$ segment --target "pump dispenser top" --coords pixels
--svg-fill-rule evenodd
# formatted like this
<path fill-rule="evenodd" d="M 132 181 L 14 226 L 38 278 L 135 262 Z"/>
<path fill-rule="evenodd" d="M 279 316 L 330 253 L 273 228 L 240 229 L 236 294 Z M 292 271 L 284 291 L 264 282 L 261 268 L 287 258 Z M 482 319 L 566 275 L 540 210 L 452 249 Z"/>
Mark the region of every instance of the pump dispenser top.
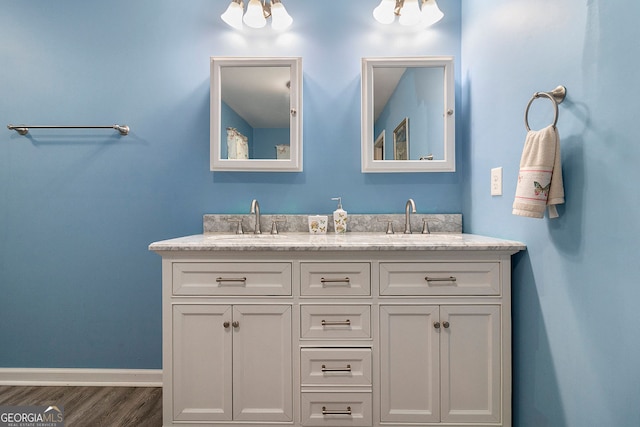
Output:
<path fill-rule="evenodd" d="M 341 197 L 335 197 L 330 200 L 338 201 L 337 209 L 333 212 L 334 226 L 335 232 L 338 234 L 342 234 L 346 233 L 347 225 L 347 212 L 342 208 Z"/>

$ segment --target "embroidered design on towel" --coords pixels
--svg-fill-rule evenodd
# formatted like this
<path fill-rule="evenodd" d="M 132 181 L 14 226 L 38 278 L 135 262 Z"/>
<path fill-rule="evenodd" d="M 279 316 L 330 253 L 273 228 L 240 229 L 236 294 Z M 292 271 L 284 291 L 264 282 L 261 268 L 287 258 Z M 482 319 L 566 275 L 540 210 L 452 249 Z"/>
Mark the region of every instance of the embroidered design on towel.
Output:
<path fill-rule="evenodd" d="M 541 193 L 543 194 L 545 198 L 547 198 L 549 193 L 551 183 L 547 184 L 544 188 L 539 182 L 535 181 L 534 182 L 535 191 L 535 195 L 540 195 Z"/>
<path fill-rule="evenodd" d="M 546 205 L 550 189 L 552 170 L 536 168 L 537 169 L 521 169 L 518 178 L 519 185 L 517 186 L 516 193 L 516 199 L 520 199 L 535 203 Z"/>

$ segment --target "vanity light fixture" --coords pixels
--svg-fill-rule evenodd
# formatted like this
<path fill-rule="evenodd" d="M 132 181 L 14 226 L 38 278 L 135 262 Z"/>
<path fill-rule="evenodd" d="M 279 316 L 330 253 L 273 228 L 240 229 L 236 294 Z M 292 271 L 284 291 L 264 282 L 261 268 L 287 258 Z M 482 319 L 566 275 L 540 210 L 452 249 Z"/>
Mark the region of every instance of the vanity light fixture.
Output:
<path fill-rule="evenodd" d="M 221 16 L 222 20 L 230 26 L 236 29 L 243 29 L 243 23 L 252 28 L 261 28 L 265 26 L 267 22 L 267 18 L 271 17 L 271 27 L 276 30 L 281 30 L 285 29 L 291 25 L 293 21 L 292 17 L 288 13 L 280 0 L 261 0 L 248 0 L 246 13 L 244 13 L 244 4 L 243 0 L 232 0 L 225 12 Z"/>
<path fill-rule="evenodd" d="M 394 22 L 397 15 L 399 23 L 404 26 L 417 26 L 424 27 L 432 25 L 441 20 L 444 15 L 437 5 L 436 0 L 381 0 L 380 4 L 373 10 L 373 15 L 377 22 L 384 24 L 390 24 Z M 422 6 L 420 9 L 419 2 Z"/>

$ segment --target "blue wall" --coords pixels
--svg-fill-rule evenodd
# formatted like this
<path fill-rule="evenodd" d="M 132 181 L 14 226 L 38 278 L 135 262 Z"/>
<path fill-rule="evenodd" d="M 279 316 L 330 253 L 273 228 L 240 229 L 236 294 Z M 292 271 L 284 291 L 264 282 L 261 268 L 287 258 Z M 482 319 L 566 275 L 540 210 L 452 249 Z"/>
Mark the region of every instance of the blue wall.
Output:
<path fill-rule="evenodd" d="M 419 212 L 462 212 L 462 186 L 460 174 L 360 174 L 360 78 L 362 56 L 454 55 L 460 68 L 460 6 L 447 0 L 442 7 L 447 16 L 435 29 L 421 33 L 377 25 L 370 13 L 379 1 L 325 0 L 321 7 L 315 2 L 292 0 L 285 3 L 295 21 L 289 32 L 277 34 L 268 29 L 237 32 L 219 19 L 227 0 L 118 0 L 96 3 L 83 0 L 31 0 L 27 2 L 0 0 L 0 124 L 128 124 L 132 132 L 124 138 L 109 130 L 75 131 L 32 130 L 28 138 L 0 128 L 0 367 L 161 368 L 161 257 L 146 250 L 149 242 L 201 232 L 203 213 L 248 213 L 251 199 L 259 198 L 263 213 L 330 213 L 336 207 L 331 196 L 342 196 L 345 209 L 352 213 L 399 213 L 410 196 L 415 199 Z M 304 81 L 304 173 L 213 173 L 209 171 L 209 56 L 302 56 Z"/>
<path fill-rule="evenodd" d="M 640 340 L 639 279 L 640 199 L 637 184 L 640 180 L 640 145 L 637 128 L 640 82 L 635 76 L 640 63 L 639 3 L 626 1 L 578 0 L 549 1 L 507 0 L 464 0 L 462 37 L 463 89 L 465 128 L 461 168 L 468 183 L 463 200 L 466 231 L 516 239 L 527 243 L 528 252 L 515 257 L 513 278 L 514 288 L 514 425 L 520 427 L 569 426 L 573 427 L 640 426 Z M 523 113 L 533 92 L 550 90 L 561 84 L 567 86 L 568 98 L 560 107 L 558 125 L 561 141 L 566 203 L 559 209 L 561 218 L 537 220 L 511 215 L 519 160 L 525 136 Z M 552 120 L 550 101 L 540 100 L 532 105 L 531 127 L 538 130 Z M 504 167 L 504 197 L 490 197 L 489 170 L 500 165 Z"/>

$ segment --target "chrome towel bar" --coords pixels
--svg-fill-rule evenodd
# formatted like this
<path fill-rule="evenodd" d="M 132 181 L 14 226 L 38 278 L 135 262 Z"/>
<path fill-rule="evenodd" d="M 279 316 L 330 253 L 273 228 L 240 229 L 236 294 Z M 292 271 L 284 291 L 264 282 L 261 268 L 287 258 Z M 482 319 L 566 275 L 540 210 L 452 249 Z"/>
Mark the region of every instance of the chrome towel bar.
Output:
<path fill-rule="evenodd" d="M 59 126 L 37 125 L 14 125 L 10 124 L 6 126 L 10 130 L 14 130 L 21 135 L 25 135 L 29 133 L 29 129 L 113 129 L 118 131 L 122 135 L 128 135 L 129 131 L 129 127 L 125 125 L 119 125 L 117 124 L 109 126 Z"/>
<path fill-rule="evenodd" d="M 552 101 L 554 109 L 554 117 L 553 126 L 555 127 L 557 123 L 558 117 L 558 104 L 562 103 L 566 96 L 566 88 L 560 85 L 550 92 L 536 92 L 529 101 L 526 107 L 524 118 L 526 130 L 529 131 L 531 130 L 528 122 L 528 115 L 530 107 L 534 100 L 543 97 L 547 98 Z"/>

